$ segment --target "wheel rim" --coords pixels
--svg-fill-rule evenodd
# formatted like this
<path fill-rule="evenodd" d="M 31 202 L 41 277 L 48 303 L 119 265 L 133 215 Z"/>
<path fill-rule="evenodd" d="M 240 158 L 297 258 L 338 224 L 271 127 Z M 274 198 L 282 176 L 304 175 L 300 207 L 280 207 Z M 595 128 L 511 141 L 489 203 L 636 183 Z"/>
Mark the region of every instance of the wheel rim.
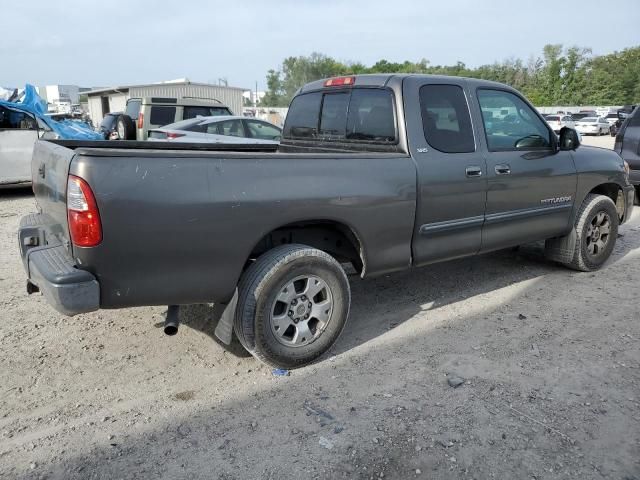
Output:
<path fill-rule="evenodd" d="M 599 257 L 605 252 L 606 248 L 609 243 L 611 234 L 611 220 L 609 216 L 606 212 L 599 212 L 594 217 L 588 226 L 586 234 L 586 245 L 588 254 L 593 257 Z"/>
<path fill-rule="evenodd" d="M 118 123 L 117 128 L 117 132 L 120 138 L 120 139 L 124 139 L 125 136 L 124 131 L 124 126 L 122 123 Z"/>
<path fill-rule="evenodd" d="M 322 278 L 312 275 L 303 275 L 286 282 L 281 288 L 272 305 L 270 316 L 271 331 L 279 342 L 289 347 L 300 347 L 310 344 L 320 336 L 330 322 L 333 309 L 333 296 L 329 285 Z"/>

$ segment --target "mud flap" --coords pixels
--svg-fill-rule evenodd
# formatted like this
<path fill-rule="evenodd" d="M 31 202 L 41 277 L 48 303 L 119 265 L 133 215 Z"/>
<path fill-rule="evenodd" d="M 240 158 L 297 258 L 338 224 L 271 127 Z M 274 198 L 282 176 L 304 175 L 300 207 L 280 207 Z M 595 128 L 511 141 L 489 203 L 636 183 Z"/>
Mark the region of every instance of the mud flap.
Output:
<path fill-rule="evenodd" d="M 570 233 L 565 236 L 548 239 L 545 242 L 545 257 L 550 260 L 565 264 L 569 263 L 573 260 L 576 244 L 576 232 L 575 227 L 571 229 Z"/>
<path fill-rule="evenodd" d="M 221 316 L 214 333 L 219 340 L 226 345 L 230 345 L 232 340 L 235 315 L 238 299 L 238 291 L 236 289 L 232 298 L 227 305 Z"/>

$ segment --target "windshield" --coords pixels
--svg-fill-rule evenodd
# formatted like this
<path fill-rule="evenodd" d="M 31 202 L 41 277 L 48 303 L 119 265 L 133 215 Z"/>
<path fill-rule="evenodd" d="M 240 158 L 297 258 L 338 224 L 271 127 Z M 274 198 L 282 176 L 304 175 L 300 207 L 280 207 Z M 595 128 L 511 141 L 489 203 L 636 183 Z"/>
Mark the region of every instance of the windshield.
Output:
<path fill-rule="evenodd" d="M 548 116 L 546 117 L 548 121 L 559 121 L 560 119 L 560 117 L 558 116 Z"/>
<path fill-rule="evenodd" d="M 127 102 L 125 114 L 133 119 L 137 121 L 141 106 L 141 100 L 139 99 L 131 99 Z"/>
<path fill-rule="evenodd" d="M 597 118 L 593 117 L 587 117 L 580 120 L 584 123 L 595 123 L 597 122 Z"/>

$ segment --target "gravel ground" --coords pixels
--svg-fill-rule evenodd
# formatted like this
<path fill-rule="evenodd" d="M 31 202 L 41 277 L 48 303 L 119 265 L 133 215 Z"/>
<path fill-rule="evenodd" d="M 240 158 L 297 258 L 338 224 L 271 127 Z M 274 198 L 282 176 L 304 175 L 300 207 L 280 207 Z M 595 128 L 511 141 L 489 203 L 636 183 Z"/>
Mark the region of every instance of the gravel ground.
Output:
<path fill-rule="evenodd" d="M 30 191 L 0 193 L 0 479 L 166 478 L 171 479 L 373 479 L 509 478 L 514 479 L 640 479 L 640 317 L 636 289 L 640 275 L 640 208 L 623 228 L 612 258 L 599 273 L 575 273 L 543 260 L 539 244 L 368 280 L 351 278 L 354 299 L 350 322 L 330 355 L 318 363 L 280 378 L 236 347 L 224 349 L 212 338 L 218 310 L 210 305 L 191 306 L 182 312 L 183 325 L 175 338 L 162 335 L 162 307 L 97 312 L 69 318 L 56 314 L 38 294 L 28 298 L 15 236 L 20 216 L 35 209 Z M 584 142 L 611 140 L 605 136 Z"/>
<path fill-rule="evenodd" d="M 599 147 L 604 148 L 613 149 L 614 144 L 615 142 L 615 138 L 609 135 L 603 136 L 586 136 L 582 135 L 582 142 L 586 145 Z"/>

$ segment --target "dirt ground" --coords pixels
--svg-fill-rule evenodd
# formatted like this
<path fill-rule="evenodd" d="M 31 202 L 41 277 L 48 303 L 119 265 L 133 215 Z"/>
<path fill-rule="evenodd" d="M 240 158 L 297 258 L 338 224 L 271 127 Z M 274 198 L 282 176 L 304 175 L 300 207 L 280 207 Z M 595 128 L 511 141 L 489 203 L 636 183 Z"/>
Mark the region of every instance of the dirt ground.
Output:
<path fill-rule="evenodd" d="M 212 338 L 217 310 L 207 305 L 184 308 L 179 335 L 170 338 L 162 334 L 162 307 L 104 311 L 68 318 L 55 313 L 38 294 L 28 298 L 15 235 L 20 216 L 35 209 L 30 190 L 0 193 L 0 478 L 13 479 L 303 479 L 473 479 L 640 479 L 640 309 L 637 302 L 640 277 L 640 208 L 623 228 L 612 258 L 598 273 L 575 273 L 543 260 L 539 244 L 368 280 L 352 278 L 353 306 L 349 323 L 329 357 L 281 378 L 236 348 L 225 350 Z M 454 375 L 466 381 L 456 389 L 448 384 Z"/>

